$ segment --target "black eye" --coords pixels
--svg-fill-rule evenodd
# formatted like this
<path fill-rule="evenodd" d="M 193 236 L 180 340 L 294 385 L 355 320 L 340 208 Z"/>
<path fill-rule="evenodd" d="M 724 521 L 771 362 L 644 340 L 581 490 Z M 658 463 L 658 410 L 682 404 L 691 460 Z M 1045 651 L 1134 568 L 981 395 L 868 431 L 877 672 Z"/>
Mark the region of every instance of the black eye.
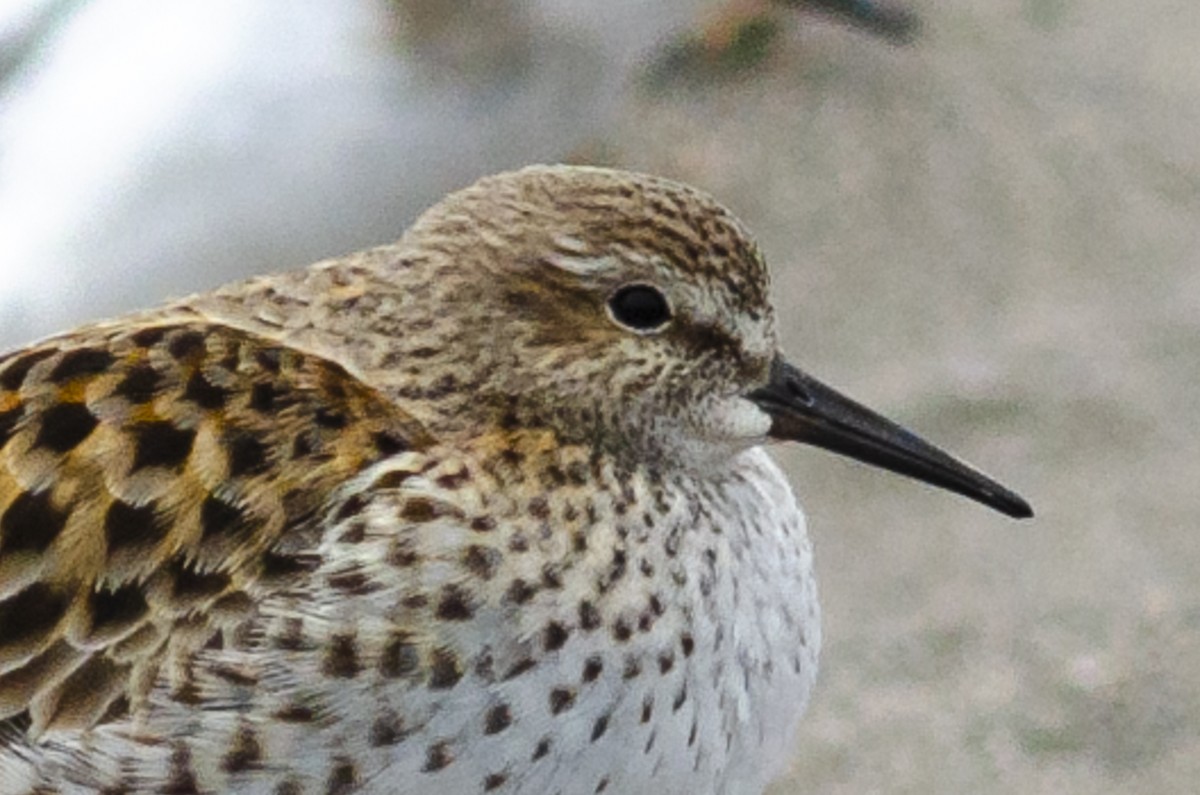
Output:
<path fill-rule="evenodd" d="M 656 329 L 666 324 L 671 318 L 671 310 L 666 298 L 657 288 L 649 285 L 636 284 L 622 287 L 615 292 L 609 300 L 609 307 L 613 318 L 619 323 L 634 330 L 647 331 Z"/>

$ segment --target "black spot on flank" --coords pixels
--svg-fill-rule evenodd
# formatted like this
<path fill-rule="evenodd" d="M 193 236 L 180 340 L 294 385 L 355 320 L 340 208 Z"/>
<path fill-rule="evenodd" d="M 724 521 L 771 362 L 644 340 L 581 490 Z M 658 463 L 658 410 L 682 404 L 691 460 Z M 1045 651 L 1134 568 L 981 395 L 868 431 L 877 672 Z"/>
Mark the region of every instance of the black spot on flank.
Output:
<path fill-rule="evenodd" d="M 173 594 L 176 599 L 183 600 L 202 599 L 213 596 L 223 591 L 230 583 L 229 575 L 222 572 L 200 572 L 196 570 L 181 559 L 176 559 L 173 566 Z"/>
<path fill-rule="evenodd" d="M 455 686 L 463 675 L 460 663 L 456 655 L 450 650 L 444 647 L 433 650 L 431 662 L 431 672 L 429 685 L 431 689 L 449 689 Z"/>
<path fill-rule="evenodd" d="M 253 728 L 247 725 L 243 725 L 238 728 L 227 752 L 222 761 L 222 767 L 227 773 L 232 774 L 250 771 L 261 767 L 262 755 L 262 746 Z"/>
<path fill-rule="evenodd" d="M 486 776 L 484 780 L 484 791 L 489 792 L 499 788 L 509 779 L 506 773 L 494 773 Z"/>
<path fill-rule="evenodd" d="M 610 716 L 606 714 L 598 718 L 593 725 L 591 736 L 591 741 L 594 742 L 604 735 L 608 727 Z"/>
<path fill-rule="evenodd" d="M 230 393 L 223 388 L 212 384 L 201 373 L 196 372 L 189 378 L 182 397 L 204 409 L 212 410 L 221 409 L 225 404 Z"/>
<path fill-rule="evenodd" d="M 695 643 L 693 637 L 689 634 L 684 633 L 681 638 L 681 645 L 685 657 L 690 657 L 694 650 Z"/>
<path fill-rule="evenodd" d="M 580 603 L 579 612 L 580 627 L 585 630 L 591 631 L 600 627 L 602 622 L 599 612 L 592 602 L 588 601 L 584 601 Z"/>
<path fill-rule="evenodd" d="M 282 352 L 279 348 L 272 347 L 258 350 L 255 354 L 255 360 L 263 369 L 273 374 L 280 373 Z"/>
<path fill-rule="evenodd" d="M 248 535 L 252 527 L 245 512 L 241 508 L 231 505 L 210 494 L 201 505 L 201 525 L 203 538 L 207 540 L 219 536 L 244 536 Z"/>
<path fill-rule="evenodd" d="M 173 468 L 181 466 L 191 453 L 196 434 L 194 430 L 178 428 L 168 421 L 154 421 L 135 425 L 131 428 L 134 439 L 135 451 L 131 472 L 135 472 L 145 467 L 158 466 Z"/>
<path fill-rule="evenodd" d="M 632 635 L 632 630 L 625 619 L 621 618 L 616 621 L 612 628 L 612 635 L 615 640 L 619 642 L 625 642 L 629 640 Z"/>
<path fill-rule="evenodd" d="M 599 782 L 596 787 L 594 792 L 598 795 L 598 793 L 604 792 L 607 788 L 609 783 L 609 777 L 605 775 Z"/>
<path fill-rule="evenodd" d="M 225 435 L 225 446 L 228 451 L 229 471 L 229 477 L 236 477 L 260 474 L 268 468 L 267 447 L 257 438 L 246 432 L 238 431 Z"/>
<path fill-rule="evenodd" d="M 389 679 L 395 679 L 413 675 L 419 669 L 420 659 L 416 645 L 412 643 L 411 638 L 407 633 L 399 632 L 391 637 L 381 653 L 379 660 L 379 671 L 382 676 Z"/>
<path fill-rule="evenodd" d="M 531 600 L 538 590 L 529 584 L 524 580 L 520 578 L 516 578 L 512 582 L 506 592 L 505 596 L 505 600 L 515 604 L 521 605 L 526 603 Z"/>
<path fill-rule="evenodd" d="M 335 761 L 326 782 L 325 795 L 349 795 L 360 786 L 359 774 L 355 765 L 351 760 L 343 757 Z"/>
<path fill-rule="evenodd" d="M 399 716 L 389 710 L 379 715 L 371 726 L 369 741 L 372 747 L 384 747 L 396 745 L 405 738 L 406 734 L 403 721 Z"/>
<path fill-rule="evenodd" d="M 646 724 L 651 720 L 653 713 L 653 695 L 647 694 L 643 700 L 640 721 L 642 724 Z"/>
<path fill-rule="evenodd" d="M 576 695 L 574 689 L 561 687 L 555 688 L 550 692 L 549 702 L 551 713 L 557 715 L 571 708 L 575 704 Z"/>
<path fill-rule="evenodd" d="M 113 354 L 101 349 L 78 349 L 66 352 L 49 374 L 48 379 L 57 384 L 62 384 L 78 377 L 98 375 L 109 369 L 115 360 Z"/>
<path fill-rule="evenodd" d="M 535 748 L 530 761 L 535 761 L 544 757 L 548 754 L 551 746 L 551 741 L 549 737 L 544 737 L 539 742 Z"/>
<path fill-rule="evenodd" d="M 184 331 L 174 335 L 169 342 L 167 348 L 170 355 L 179 360 L 203 353 L 205 349 L 205 341 L 203 335 L 196 331 Z"/>
<path fill-rule="evenodd" d="M 173 795 L 199 795 L 199 790 L 192 766 L 192 759 L 190 750 L 187 745 L 180 742 L 175 745 L 171 755 L 168 782 L 161 792 Z"/>
<path fill-rule="evenodd" d="M 532 669 L 536 666 L 536 662 L 530 658 L 524 658 L 513 665 L 502 678 L 506 681 L 513 679 Z"/>
<path fill-rule="evenodd" d="M 161 376 L 151 365 L 143 363 L 132 367 L 114 390 L 114 394 L 124 398 L 135 404 L 143 404 L 152 400 L 161 387 Z"/>
<path fill-rule="evenodd" d="M 147 613 L 149 608 L 141 588 L 135 584 L 129 584 L 112 591 L 102 590 L 94 592 L 90 595 L 92 614 L 92 633 L 105 631 L 110 628 L 117 628 L 127 626 L 139 620 Z"/>
<path fill-rule="evenodd" d="M 327 676 L 338 678 L 354 678 L 362 670 L 359 660 L 357 640 L 353 635 L 342 634 L 333 636 L 327 647 L 321 671 Z"/>
<path fill-rule="evenodd" d="M 570 633 L 564 625 L 556 621 L 552 621 L 546 625 L 543 634 L 543 647 L 545 651 L 550 652 L 561 649 L 568 639 Z"/>
<path fill-rule="evenodd" d="M 676 695 L 672 705 L 672 711 L 676 712 L 681 709 L 687 698 L 687 692 L 686 679 L 685 682 Z"/>
<path fill-rule="evenodd" d="M 485 719 L 485 734 L 492 735 L 500 732 L 507 728 L 511 725 L 513 719 L 510 707 L 506 704 L 500 704 L 491 708 L 487 713 Z"/>
<path fill-rule="evenodd" d="M 24 590 L 0 603 L 0 649 L 17 645 L 34 638 L 48 634 L 58 625 L 70 603 L 63 593 L 54 591 L 46 583 L 34 583 Z"/>
<path fill-rule="evenodd" d="M 403 437 L 397 434 L 386 432 L 378 432 L 373 435 L 373 442 L 378 452 L 385 457 L 392 456 L 405 451 L 409 449 L 409 445 Z"/>
<path fill-rule="evenodd" d="M 81 443 L 88 437 L 99 422 L 82 403 L 62 403 L 49 408 L 42 416 L 42 423 L 35 441 L 36 446 L 48 448 L 60 454 L 68 452 Z"/>
<path fill-rule="evenodd" d="M 21 388 L 28 373 L 37 363 L 55 354 L 56 350 L 54 348 L 34 351 L 10 360 L 9 364 L 0 374 L 0 388 L 11 391 L 15 391 Z"/>
<path fill-rule="evenodd" d="M 276 407 L 276 400 L 278 392 L 273 384 L 266 382 L 261 383 L 257 383 L 252 387 L 249 405 L 253 410 L 263 413 L 268 413 L 274 411 Z"/>
<path fill-rule="evenodd" d="M 443 740 L 435 743 L 428 748 L 425 763 L 422 769 L 425 772 L 434 772 L 443 769 L 448 766 L 453 762 L 454 758 L 448 742 Z"/>
<path fill-rule="evenodd" d="M 673 669 L 675 662 L 675 657 L 673 653 L 665 653 L 659 656 L 659 667 L 661 673 L 666 674 Z"/>
<path fill-rule="evenodd" d="M 108 546 L 108 554 L 110 558 L 115 552 L 133 547 L 147 547 L 160 541 L 167 533 L 168 525 L 158 517 L 155 505 L 151 503 L 136 507 L 117 499 L 111 504 L 105 516 L 105 530 Z"/>
<path fill-rule="evenodd" d="M 344 429 L 348 423 L 346 416 L 342 413 L 325 408 L 317 409 L 315 417 L 316 423 L 322 427 L 334 430 Z"/>
<path fill-rule="evenodd" d="M 68 514 L 53 507 L 49 491 L 38 494 L 21 493 L 9 506 L 0 520 L 0 554 L 22 551 L 42 553 L 51 545 L 64 528 Z"/>
<path fill-rule="evenodd" d="M 316 555 L 287 555 L 274 552 L 267 552 L 262 556 L 261 575 L 264 579 L 273 580 L 290 578 L 314 571 L 320 564 L 320 558 Z"/>
<path fill-rule="evenodd" d="M 452 621 L 463 621 L 468 620 L 472 617 L 474 612 L 469 596 L 461 589 L 455 586 L 447 586 L 442 591 L 442 595 L 437 607 L 436 616 L 441 619 Z"/>
<path fill-rule="evenodd" d="M 0 412 L 0 450 L 4 447 L 11 437 L 18 422 L 23 417 L 24 409 L 19 405 L 5 412 Z"/>
<path fill-rule="evenodd" d="M 159 343 L 165 335 L 168 329 L 160 326 L 145 328 L 131 335 L 130 339 L 138 346 L 144 348 L 150 347 Z"/>
<path fill-rule="evenodd" d="M 599 655 L 594 655 L 585 662 L 582 677 L 583 681 L 588 683 L 593 682 L 599 677 L 603 669 L 603 662 Z"/>

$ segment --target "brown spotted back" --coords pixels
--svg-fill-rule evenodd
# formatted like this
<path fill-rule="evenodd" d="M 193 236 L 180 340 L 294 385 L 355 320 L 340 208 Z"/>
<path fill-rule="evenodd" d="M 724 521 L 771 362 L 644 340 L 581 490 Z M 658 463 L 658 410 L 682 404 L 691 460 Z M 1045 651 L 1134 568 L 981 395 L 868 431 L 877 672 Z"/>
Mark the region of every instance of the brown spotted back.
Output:
<path fill-rule="evenodd" d="M 163 668 L 169 673 L 222 628 L 244 621 L 261 595 L 293 584 L 316 563 L 301 553 L 336 488 L 360 469 L 393 453 L 429 444 L 421 426 L 336 364 L 259 336 L 188 315 L 92 329 L 48 341 L 0 360 L 0 729 L 5 721 L 35 737 L 49 729 L 86 728 L 138 706 Z"/>

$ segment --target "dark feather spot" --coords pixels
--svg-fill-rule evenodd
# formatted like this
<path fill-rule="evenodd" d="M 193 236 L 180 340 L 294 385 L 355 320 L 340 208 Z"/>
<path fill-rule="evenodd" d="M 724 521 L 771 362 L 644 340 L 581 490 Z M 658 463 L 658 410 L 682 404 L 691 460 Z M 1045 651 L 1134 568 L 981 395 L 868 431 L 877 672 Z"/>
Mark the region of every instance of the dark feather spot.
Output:
<path fill-rule="evenodd" d="M 135 584 L 128 584 L 111 591 L 103 590 L 93 592 L 89 597 L 92 610 L 92 634 L 127 627 L 142 618 L 147 613 L 149 608 L 141 588 Z"/>
<path fill-rule="evenodd" d="M 232 774 L 240 773 L 259 768 L 262 758 L 262 747 L 254 730 L 250 726 L 244 725 L 238 728 L 227 752 L 222 760 L 222 767 L 227 773 Z"/>
<path fill-rule="evenodd" d="M 599 717 L 594 723 L 591 734 L 591 741 L 594 742 L 600 738 L 607 731 L 610 716 L 606 714 Z"/>
<path fill-rule="evenodd" d="M 204 599 L 220 593 L 230 584 L 230 578 L 228 574 L 221 572 L 199 572 L 191 566 L 182 558 L 175 558 L 169 570 L 173 578 L 173 596 L 180 601 L 187 601 Z"/>
<path fill-rule="evenodd" d="M 451 621 L 464 621 L 472 618 L 474 611 L 468 594 L 458 587 L 453 585 L 444 587 L 436 611 L 436 616 L 441 619 Z"/>
<path fill-rule="evenodd" d="M 422 769 L 425 772 L 434 772 L 443 769 L 448 766 L 453 762 L 454 758 L 448 742 L 443 740 L 435 743 L 428 748 L 425 763 Z"/>
<path fill-rule="evenodd" d="M 189 378 L 183 394 L 183 399 L 194 403 L 203 409 L 212 410 L 220 409 L 224 406 L 229 394 L 227 390 L 210 383 L 201 373 L 196 372 Z"/>
<path fill-rule="evenodd" d="M 431 689 L 450 689 L 462 678 L 463 674 L 458 657 L 449 649 L 443 647 L 433 650 L 431 662 L 431 672 L 429 684 Z"/>
<path fill-rule="evenodd" d="M 647 694 L 643 700 L 640 721 L 642 724 L 646 724 L 651 720 L 653 713 L 653 696 Z"/>
<path fill-rule="evenodd" d="M 55 354 L 57 350 L 52 348 L 35 351 L 10 359 L 7 365 L 0 374 L 0 388 L 11 391 L 15 391 L 21 388 L 28 373 L 37 363 Z"/>
<path fill-rule="evenodd" d="M 199 791 L 192 767 L 192 759 L 190 749 L 181 742 L 177 742 L 173 749 L 169 765 L 168 781 L 162 791 L 171 795 L 199 795 Z"/>
<path fill-rule="evenodd" d="M 559 622 L 553 621 L 547 624 L 543 632 L 543 647 L 546 652 L 556 651 L 562 648 L 565 644 L 569 636 L 569 631 Z"/>
<path fill-rule="evenodd" d="M 687 697 L 687 691 L 686 680 L 684 684 L 677 693 L 673 701 L 672 708 L 672 712 L 678 712 L 686 701 Z"/>
<path fill-rule="evenodd" d="M 225 446 L 228 451 L 229 471 L 229 477 L 235 477 L 260 474 L 266 470 L 268 466 L 267 448 L 258 438 L 244 431 L 236 431 L 225 435 Z"/>
<path fill-rule="evenodd" d="M 252 387 L 249 405 L 253 410 L 263 413 L 269 413 L 275 410 L 275 404 L 278 393 L 274 385 L 268 382 L 257 383 Z"/>
<path fill-rule="evenodd" d="M 0 603 L 0 648 L 15 646 L 29 640 L 49 633 L 57 626 L 70 603 L 63 593 L 54 591 L 45 583 L 34 583 L 24 590 Z"/>
<path fill-rule="evenodd" d="M 502 559 L 501 553 L 493 548 L 479 545 L 470 545 L 463 554 L 463 565 L 475 575 L 486 581 L 492 579 Z"/>
<path fill-rule="evenodd" d="M 573 688 L 560 687 L 552 689 L 549 698 L 549 703 L 552 714 L 557 715 L 571 708 L 575 702 L 576 694 Z"/>
<path fill-rule="evenodd" d="M 594 630 L 600 627 L 602 622 L 600 614 L 598 610 L 592 602 L 588 601 L 584 601 L 580 603 L 579 612 L 580 627 L 585 630 L 589 631 Z"/>
<path fill-rule="evenodd" d="M 262 556 L 261 575 L 265 580 L 273 580 L 290 579 L 300 575 L 312 572 L 320 565 L 320 559 L 315 555 L 287 555 L 274 552 L 267 552 Z"/>
<path fill-rule="evenodd" d="M 325 675 L 336 678 L 355 678 L 361 669 L 356 638 L 352 635 L 341 634 L 333 637 L 326 649 L 322 670 Z"/>
<path fill-rule="evenodd" d="M 168 421 L 154 421 L 134 425 L 131 429 L 134 438 L 135 452 L 131 473 L 146 467 L 157 466 L 176 468 L 182 465 L 190 455 L 196 434 L 194 430 L 178 428 Z"/>
<path fill-rule="evenodd" d="M 526 603 L 531 600 L 536 593 L 536 589 L 521 578 L 516 578 L 512 582 L 506 592 L 505 596 L 505 600 L 514 604 L 521 605 Z"/>
<path fill-rule="evenodd" d="M 24 408 L 19 405 L 14 408 L 4 412 L 0 412 L 0 450 L 4 447 L 10 439 L 17 424 L 24 414 Z"/>
<path fill-rule="evenodd" d="M 506 704 L 499 704 L 488 710 L 485 719 L 485 734 L 491 735 L 499 733 L 510 726 L 512 722 L 512 715 L 510 707 Z"/>
<path fill-rule="evenodd" d="M 42 553 L 51 545 L 64 528 L 68 516 L 66 512 L 57 510 L 52 504 L 49 491 L 34 495 L 23 491 L 9 506 L 0 520 L 0 552 L 11 553 L 20 551 Z"/>
<path fill-rule="evenodd" d="M 128 400 L 132 403 L 140 405 L 151 401 L 160 389 L 161 378 L 158 372 L 150 365 L 143 363 L 130 368 L 123 379 L 114 389 L 114 394 Z"/>
<path fill-rule="evenodd" d="M 402 719 L 391 710 L 387 710 L 376 718 L 371 727 L 369 740 L 371 747 L 384 747 L 398 744 L 406 735 Z"/>
<path fill-rule="evenodd" d="M 342 757 L 335 761 L 326 782 L 326 795 L 349 795 L 357 789 L 360 785 L 359 775 L 355 764 L 349 759 Z"/>
<path fill-rule="evenodd" d="M 372 435 L 373 442 L 378 452 L 385 457 L 392 456 L 410 449 L 410 446 L 404 437 L 396 433 L 384 432 L 379 432 Z"/>
<path fill-rule="evenodd" d="M 56 405 L 43 412 L 41 426 L 34 443 L 36 446 L 48 448 L 60 454 L 69 452 L 86 439 L 99 422 L 83 404 L 71 402 Z"/>
<path fill-rule="evenodd" d="M 117 499 L 110 506 L 105 515 L 105 529 L 108 546 L 108 557 L 112 557 L 114 553 L 133 547 L 149 547 L 164 538 L 168 530 L 168 523 L 158 517 L 155 504 L 151 503 L 141 506 L 133 506 Z"/>
<path fill-rule="evenodd" d="M 603 663 L 600 655 L 593 655 L 587 659 L 584 666 L 582 677 L 583 681 L 588 683 L 593 682 L 599 677 L 603 669 Z"/>
<path fill-rule="evenodd" d="M 512 666 L 503 678 L 505 681 L 513 679 L 532 669 L 536 666 L 536 662 L 530 658 L 524 658 Z"/>
<path fill-rule="evenodd" d="M 57 384 L 62 384 L 76 378 L 87 376 L 92 376 L 105 372 L 113 363 L 115 359 L 111 353 L 101 349 L 77 349 L 65 353 L 49 374 L 48 379 Z"/>
<path fill-rule="evenodd" d="M 229 504 L 210 494 L 201 505 L 201 521 L 202 535 L 206 540 L 219 536 L 248 536 L 253 528 L 244 510 Z"/>
<path fill-rule="evenodd" d="M 312 723 L 317 717 L 317 712 L 312 706 L 301 703 L 292 702 L 283 707 L 275 712 L 272 717 L 275 719 L 285 723 L 304 724 Z"/>
<path fill-rule="evenodd" d="M 543 737 L 538 743 L 531 757 L 531 761 L 535 761 L 544 757 L 548 754 L 551 746 L 551 740 L 547 737 Z"/>
<path fill-rule="evenodd" d="M 494 773 L 486 776 L 484 780 L 484 791 L 489 792 L 499 788 L 509 779 L 506 773 Z"/>
<path fill-rule="evenodd" d="M 379 671 L 382 676 L 389 679 L 394 679 L 410 676 L 416 672 L 420 663 L 418 650 L 407 633 L 396 633 L 390 638 L 379 659 Z"/>
<path fill-rule="evenodd" d="M 325 408 L 319 408 L 315 415 L 315 422 L 322 427 L 334 430 L 339 430 L 344 428 L 349 424 L 345 414 Z"/>
<path fill-rule="evenodd" d="M 205 341 L 201 332 L 188 330 L 174 334 L 168 344 L 168 351 L 175 358 L 180 360 L 204 353 L 205 347 Z"/>

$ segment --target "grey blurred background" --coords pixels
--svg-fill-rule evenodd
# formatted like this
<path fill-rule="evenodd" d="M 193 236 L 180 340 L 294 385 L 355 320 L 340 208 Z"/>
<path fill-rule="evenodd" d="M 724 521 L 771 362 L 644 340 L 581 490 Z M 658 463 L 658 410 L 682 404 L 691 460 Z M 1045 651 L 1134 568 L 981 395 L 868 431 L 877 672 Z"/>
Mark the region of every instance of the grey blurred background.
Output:
<path fill-rule="evenodd" d="M 867 33 L 825 13 L 762 0 L 609 0 L 284 2 L 280 0 L 0 0 L 0 347 L 252 273 L 289 267 L 394 239 L 426 204 L 485 173 L 534 161 L 595 162 L 667 174 L 713 191 L 755 230 L 776 274 L 776 298 L 790 355 L 812 372 L 977 463 L 1032 499 L 1039 518 L 1015 524 L 959 499 L 814 451 L 780 450 L 808 512 L 823 586 L 826 646 L 818 690 L 796 748 L 793 772 L 773 793 L 1196 792 L 1200 777 L 1200 413 L 1194 393 L 1200 382 L 1200 4 L 1183 0 L 905 0 L 923 24 L 911 44 Z"/>

